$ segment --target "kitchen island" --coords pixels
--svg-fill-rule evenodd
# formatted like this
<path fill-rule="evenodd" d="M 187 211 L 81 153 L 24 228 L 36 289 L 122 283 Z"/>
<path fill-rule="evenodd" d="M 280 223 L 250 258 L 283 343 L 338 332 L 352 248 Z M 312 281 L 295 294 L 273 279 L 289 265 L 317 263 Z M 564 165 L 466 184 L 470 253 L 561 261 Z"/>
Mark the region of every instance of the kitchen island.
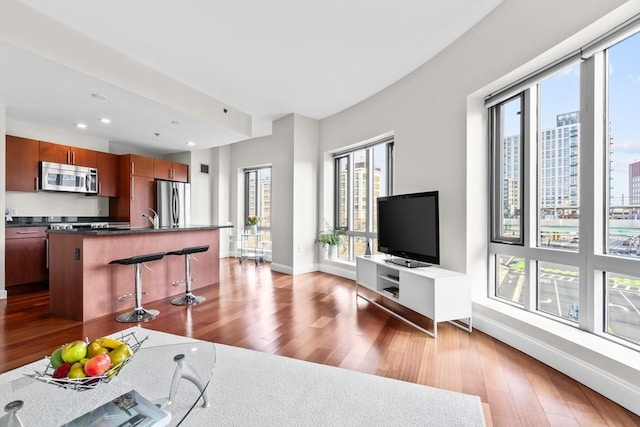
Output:
<path fill-rule="evenodd" d="M 50 313 L 65 318 L 83 321 L 132 309 L 134 305 L 134 300 L 118 301 L 118 296 L 134 293 L 134 267 L 109 263 L 113 260 L 154 253 L 175 251 L 187 247 L 209 245 L 209 251 L 197 254 L 197 262 L 191 258 L 192 290 L 219 283 L 219 229 L 230 226 L 187 226 L 178 228 L 163 227 L 158 229 L 142 228 L 49 230 L 49 281 Z M 175 281 L 185 281 L 184 257 L 167 255 L 163 259 L 146 264 L 151 270 L 142 268 L 142 291 L 147 293 L 143 298 L 143 305 L 153 301 L 185 293 L 185 286 L 172 286 Z"/>

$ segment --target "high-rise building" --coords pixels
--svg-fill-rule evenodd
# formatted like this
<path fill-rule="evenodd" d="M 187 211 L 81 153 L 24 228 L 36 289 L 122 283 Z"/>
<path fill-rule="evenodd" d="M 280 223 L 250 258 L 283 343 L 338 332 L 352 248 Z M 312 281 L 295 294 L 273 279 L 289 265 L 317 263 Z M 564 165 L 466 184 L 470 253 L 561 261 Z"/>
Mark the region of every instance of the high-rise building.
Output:
<path fill-rule="evenodd" d="M 560 214 L 569 215 L 579 208 L 578 174 L 579 160 L 579 111 L 560 114 L 556 116 L 556 127 L 549 129 L 545 129 L 540 132 L 538 144 L 538 200 L 540 209 L 554 216 Z M 519 136 L 506 136 L 504 140 L 504 150 L 503 163 L 504 171 L 503 200 L 505 204 L 506 215 L 512 216 L 517 214 L 517 208 L 520 204 L 519 183 L 521 178 L 518 174 L 519 170 L 520 154 L 518 150 L 520 145 Z"/>
<path fill-rule="evenodd" d="M 634 206 L 640 206 L 640 161 L 636 161 L 636 162 L 629 164 L 629 205 Z"/>
<path fill-rule="evenodd" d="M 367 202 L 368 198 L 368 170 L 366 162 L 356 162 L 353 169 L 353 195 L 352 199 L 353 203 L 353 230 L 366 231 L 368 210 Z M 341 169 L 339 181 L 341 186 L 340 196 L 338 201 L 341 218 L 347 218 L 347 212 L 348 208 L 346 187 L 348 180 L 346 176 L 348 172 L 347 169 Z M 382 195 L 381 192 L 382 173 L 379 167 L 373 168 L 373 200 Z M 375 223 L 377 213 L 373 212 Z"/>
<path fill-rule="evenodd" d="M 519 210 L 520 204 L 520 170 L 520 135 L 508 136 L 504 138 L 503 151 L 504 166 L 503 197 L 503 205 L 505 208 L 504 217 L 514 217 L 520 214 Z"/>
<path fill-rule="evenodd" d="M 539 165 L 538 169 L 539 183 L 539 205 L 541 209 L 550 208 L 559 209 L 578 208 L 579 204 L 578 180 L 579 148 L 579 111 L 561 114 L 556 117 L 556 128 L 541 130 L 538 145 L 538 157 Z"/>

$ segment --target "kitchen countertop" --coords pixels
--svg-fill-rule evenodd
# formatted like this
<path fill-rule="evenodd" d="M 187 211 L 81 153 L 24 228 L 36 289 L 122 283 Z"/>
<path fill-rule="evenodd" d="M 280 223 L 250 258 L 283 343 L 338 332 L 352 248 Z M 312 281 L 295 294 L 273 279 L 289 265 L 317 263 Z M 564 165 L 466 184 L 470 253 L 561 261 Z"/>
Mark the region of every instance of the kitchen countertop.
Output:
<path fill-rule="evenodd" d="M 187 231 L 208 230 L 212 230 L 224 228 L 233 228 L 233 225 L 188 225 L 190 226 L 174 227 L 161 227 L 157 229 L 149 227 L 116 228 L 96 229 L 84 228 L 80 228 L 61 230 L 56 230 L 50 229 L 47 233 L 56 234 L 65 234 L 88 235 L 94 236 L 139 234 L 142 233 L 153 233 L 176 232 Z"/>
<path fill-rule="evenodd" d="M 5 228 L 20 227 L 48 227 L 54 224 L 62 223 L 74 225 L 80 223 L 84 224 L 91 223 L 108 223 L 115 226 L 119 226 L 128 225 L 128 222 L 117 221 L 116 219 L 108 217 L 88 217 L 66 216 L 17 216 L 13 216 L 12 221 L 5 221 Z"/>

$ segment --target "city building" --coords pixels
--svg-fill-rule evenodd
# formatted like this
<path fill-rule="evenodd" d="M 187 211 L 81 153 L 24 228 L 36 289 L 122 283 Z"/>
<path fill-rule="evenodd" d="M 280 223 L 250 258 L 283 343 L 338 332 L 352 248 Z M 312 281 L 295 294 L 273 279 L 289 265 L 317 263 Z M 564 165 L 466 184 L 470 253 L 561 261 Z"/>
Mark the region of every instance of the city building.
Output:
<path fill-rule="evenodd" d="M 629 164 L 629 205 L 637 207 L 640 206 L 640 161 L 636 161 L 636 162 Z"/>
<path fill-rule="evenodd" d="M 538 204 L 543 218 L 559 218 L 576 217 L 579 206 L 578 181 L 579 153 L 579 112 L 576 111 L 557 115 L 555 128 L 542 130 L 539 136 L 538 146 L 539 166 L 538 173 L 539 185 Z M 512 217 L 517 215 L 520 204 L 519 166 L 520 160 L 520 137 L 516 135 L 504 137 L 504 180 L 503 197 L 505 209 L 505 214 Z"/>

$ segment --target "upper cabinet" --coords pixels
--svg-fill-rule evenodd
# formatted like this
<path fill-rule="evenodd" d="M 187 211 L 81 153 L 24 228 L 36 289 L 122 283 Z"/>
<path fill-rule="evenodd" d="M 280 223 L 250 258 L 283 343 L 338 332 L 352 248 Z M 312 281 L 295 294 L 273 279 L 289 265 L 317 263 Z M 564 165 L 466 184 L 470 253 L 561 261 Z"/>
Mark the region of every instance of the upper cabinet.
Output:
<path fill-rule="evenodd" d="M 188 182 L 188 165 L 179 163 L 177 163 L 162 159 L 154 159 L 154 177 L 160 179 L 184 182 Z"/>
<path fill-rule="evenodd" d="M 153 158 L 129 154 L 119 156 L 120 164 L 120 188 L 119 197 L 110 198 L 109 203 L 110 216 L 119 221 L 123 221 L 130 222 L 131 226 L 136 227 L 149 226 L 148 221 L 140 213 L 149 213 L 149 209 L 155 207 L 154 179 L 153 174 Z"/>
<path fill-rule="evenodd" d="M 52 143 L 48 142 L 40 141 L 39 154 L 40 161 L 44 161 L 58 163 L 90 167 L 96 167 L 97 165 L 96 151 L 75 147 Z"/>
<path fill-rule="evenodd" d="M 115 197 L 119 196 L 120 168 L 120 158 L 118 155 L 101 152 L 96 152 L 96 160 L 98 172 L 98 196 Z"/>
<path fill-rule="evenodd" d="M 6 135 L 6 191 L 12 191 L 35 192 L 38 190 L 38 184 L 39 170 L 38 166 L 39 154 L 39 141 L 30 139 Z"/>
<path fill-rule="evenodd" d="M 124 171 L 131 176 L 135 176 L 154 177 L 154 159 L 149 157 L 131 154 L 127 154 L 127 155 L 120 156 L 124 159 L 123 165 L 128 164 L 128 169 Z"/>
<path fill-rule="evenodd" d="M 173 173 L 173 181 L 188 182 L 189 180 L 189 166 L 186 164 L 176 163 L 172 163 Z"/>

